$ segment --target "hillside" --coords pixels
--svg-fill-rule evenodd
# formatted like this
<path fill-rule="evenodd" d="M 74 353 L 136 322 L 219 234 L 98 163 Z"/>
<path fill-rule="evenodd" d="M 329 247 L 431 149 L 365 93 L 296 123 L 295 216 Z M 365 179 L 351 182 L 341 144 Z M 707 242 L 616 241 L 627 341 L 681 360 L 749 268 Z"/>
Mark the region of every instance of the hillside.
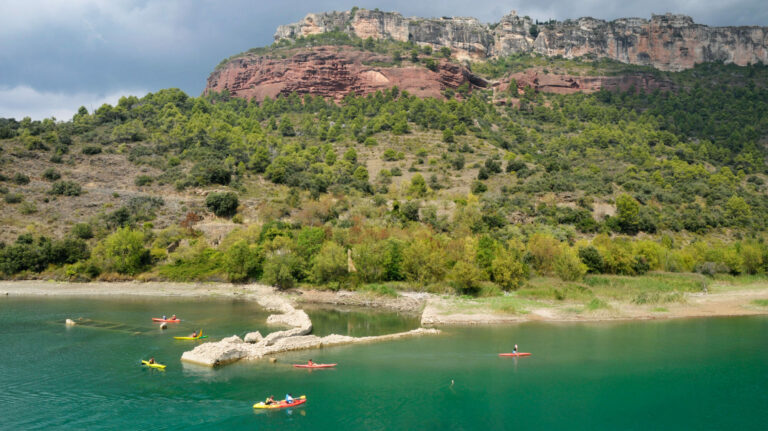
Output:
<path fill-rule="evenodd" d="M 259 280 L 286 288 L 302 282 L 334 288 L 353 287 L 386 292 L 392 287 L 490 294 L 526 286 L 531 275 L 551 275 L 578 281 L 588 273 L 636 275 L 651 271 L 754 274 L 768 270 L 765 145 L 768 128 L 768 67 L 704 64 L 682 72 L 666 72 L 609 61 L 517 55 L 463 65 L 432 49 L 419 48 L 410 60 L 395 55 L 404 45 L 391 41 L 369 42 L 347 37 L 330 44 L 327 35 L 240 54 L 222 63 L 209 80 L 210 89 L 198 99 L 171 88 L 139 98 L 132 96 L 90 112 L 83 108 L 68 122 L 0 119 L 1 271 L 8 278 L 49 277 L 70 280 L 139 278 L 145 280 Z M 279 68 L 299 58 L 314 59 L 330 54 L 350 60 L 344 90 L 293 81 L 312 74 L 291 74 L 278 92 L 260 92 L 228 72 L 238 62 Z M 403 68 L 428 78 L 421 85 L 407 77 L 381 86 L 363 85 L 366 68 L 386 68 L 393 77 Z M 219 82 L 239 83 L 239 87 L 217 91 Z M 677 298 L 658 295 L 650 302 Z M 321 82 L 334 82 L 331 72 Z"/>

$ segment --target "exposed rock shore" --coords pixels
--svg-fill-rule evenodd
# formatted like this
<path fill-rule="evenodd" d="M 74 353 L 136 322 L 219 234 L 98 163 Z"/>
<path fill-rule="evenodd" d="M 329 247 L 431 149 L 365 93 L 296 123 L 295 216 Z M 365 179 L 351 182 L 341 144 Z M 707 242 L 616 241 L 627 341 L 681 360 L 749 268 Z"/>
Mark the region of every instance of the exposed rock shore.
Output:
<path fill-rule="evenodd" d="M 265 336 L 257 332 L 247 334 L 243 340 L 237 336 L 228 337 L 216 342 L 203 343 L 182 355 L 181 360 L 185 362 L 212 367 L 231 363 L 242 359 L 249 360 L 260 359 L 267 355 L 289 351 L 319 348 L 344 344 L 363 343 L 393 340 L 405 337 L 441 333 L 436 329 L 419 328 L 411 331 L 380 336 L 354 337 L 333 334 L 323 337 L 311 335 L 312 323 L 309 317 L 303 310 L 295 309 L 285 296 L 262 292 L 256 299 L 262 307 L 279 313 L 268 316 L 267 323 L 273 325 L 290 326 L 290 329 L 273 332 Z"/>

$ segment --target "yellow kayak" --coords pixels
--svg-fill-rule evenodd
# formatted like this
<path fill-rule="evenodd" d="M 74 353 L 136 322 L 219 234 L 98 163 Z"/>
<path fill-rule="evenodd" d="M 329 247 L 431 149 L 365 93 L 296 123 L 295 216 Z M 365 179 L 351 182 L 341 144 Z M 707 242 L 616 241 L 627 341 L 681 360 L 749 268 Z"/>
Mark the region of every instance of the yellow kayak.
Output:
<path fill-rule="evenodd" d="M 253 405 L 253 409 L 275 409 L 293 407 L 306 403 L 306 396 L 302 394 L 302 396 L 295 398 L 292 403 L 287 403 L 285 400 L 277 401 L 273 404 L 268 405 L 263 402 L 260 402 Z"/>
<path fill-rule="evenodd" d="M 141 362 L 142 364 L 151 368 L 154 368 L 164 370 L 166 367 L 166 365 L 164 365 L 157 363 L 149 363 L 149 361 L 143 360 Z"/>
<path fill-rule="evenodd" d="M 207 338 L 207 336 L 203 336 L 202 334 L 202 330 L 201 330 L 197 337 L 181 336 L 175 336 L 174 339 L 181 340 L 192 340 L 204 338 Z"/>

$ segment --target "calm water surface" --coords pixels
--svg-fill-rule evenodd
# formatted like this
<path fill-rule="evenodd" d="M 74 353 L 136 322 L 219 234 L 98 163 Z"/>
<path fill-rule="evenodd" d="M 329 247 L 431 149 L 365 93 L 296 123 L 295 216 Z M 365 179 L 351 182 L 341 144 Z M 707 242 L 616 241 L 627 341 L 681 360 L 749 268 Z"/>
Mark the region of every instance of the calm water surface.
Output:
<path fill-rule="evenodd" d="M 369 429 L 487 430 L 512 428 L 589 430 L 642 429 L 734 429 L 765 430 L 768 422 L 768 317 L 587 324 L 525 324 L 505 327 L 448 329 L 440 336 L 281 354 L 278 363 L 240 363 L 214 370 L 182 364 L 178 357 L 197 342 L 172 340 L 173 336 L 201 328 L 214 339 L 253 330 L 269 331 L 264 322 L 267 314 L 253 303 L 228 300 L 129 299 L 109 300 L 57 299 L 22 299 L 10 297 L 0 300 L 0 430 L 150 429 L 154 430 L 287 429 L 312 430 Z M 419 323 L 416 318 L 389 313 L 311 310 L 317 334 L 344 333 L 359 336 L 411 329 Z M 287 392 L 309 396 L 305 406 L 277 411 L 253 411 L 252 404 L 271 394 L 281 398 Z M 175 313 L 186 320 L 163 333 L 149 322 L 150 317 Z M 296 370 L 287 364 L 304 361 L 310 356 L 317 362 L 339 362 L 335 370 Z M 81 316 L 113 328 L 63 327 L 64 318 Z M 534 356 L 520 359 L 499 358 L 496 353 L 510 350 L 514 342 Z M 165 372 L 145 369 L 137 364 L 150 355 L 169 366 Z"/>

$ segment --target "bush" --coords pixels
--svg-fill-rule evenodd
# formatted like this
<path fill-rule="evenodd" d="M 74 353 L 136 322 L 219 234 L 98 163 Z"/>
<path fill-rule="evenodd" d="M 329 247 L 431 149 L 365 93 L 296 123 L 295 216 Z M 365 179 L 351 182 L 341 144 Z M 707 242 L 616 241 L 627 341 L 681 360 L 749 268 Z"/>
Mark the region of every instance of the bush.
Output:
<path fill-rule="evenodd" d="M 515 254 L 505 250 L 498 252 L 491 264 L 491 270 L 492 280 L 505 290 L 516 289 L 522 286 L 525 281 L 529 276 L 529 268 Z"/>
<path fill-rule="evenodd" d="M 561 280 L 568 281 L 574 281 L 582 279 L 587 271 L 587 266 L 581 262 L 577 252 L 572 248 L 566 245 L 562 245 L 560 252 L 554 260 L 554 268 L 555 272 Z"/>
<path fill-rule="evenodd" d="M 280 252 L 274 254 L 268 259 L 264 265 L 264 271 L 262 280 L 267 284 L 278 287 L 280 289 L 288 289 L 294 286 L 296 280 L 293 274 L 297 266 L 296 258 L 288 252 Z"/>
<path fill-rule="evenodd" d="M 75 196 L 79 196 L 82 192 L 81 186 L 77 183 L 72 181 L 57 181 L 53 183 L 53 184 L 49 193 L 54 195 Z"/>
<path fill-rule="evenodd" d="M 22 202 L 23 198 L 22 194 L 16 193 L 7 193 L 4 197 L 4 201 L 9 204 L 16 204 Z"/>
<path fill-rule="evenodd" d="M 233 216 L 236 213 L 239 202 L 236 194 L 232 192 L 214 192 L 207 195 L 205 203 L 207 208 L 213 212 L 216 216 L 223 217 Z"/>
<path fill-rule="evenodd" d="M 94 249 L 94 254 L 100 262 L 103 268 L 108 271 L 113 271 L 123 274 L 134 275 L 140 272 L 150 264 L 150 254 L 149 249 L 145 248 L 143 244 L 144 240 L 144 234 L 139 231 L 135 231 L 126 227 L 119 229 L 108 237 Z"/>
<path fill-rule="evenodd" d="M 312 278 L 315 282 L 322 283 L 326 283 L 332 281 L 340 281 L 347 275 L 347 254 L 343 247 L 331 241 L 327 241 L 322 246 L 318 253 L 314 258 L 314 262 L 312 268 Z"/>
<path fill-rule="evenodd" d="M 48 168 L 43 172 L 42 177 L 47 180 L 51 181 L 55 181 L 61 178 L 61 174 L 53 168 Z"/>
<path fill-rule="evenodd" d="M 139 187 L 151 184 L 153 182 L 153 178 L 151 176 L 145 175 L 141 175 L 137 177 L 136 176 L 135 182 L 134 180 L 135 185 Z"/>
<path fill-rule="evenodd" d="M 30 178 L 26 175 L 21 173 L 17 173 L 13 176 L 12 180 L 15 184 L 20 185 L 25 185 L 29 183 L 30 182 Z"/>
<path fill-rule="evenodd" d="M 98 154 L 102 152 L 102 148 L 99 146 L 94 145 L 91 145 L 83 147 L 82 152 L 83 154 L 88 155 L 94 155 Z"/>
<path fill-rule="evenodd" d="M 246 240 L 240 240 L 231 246 L 224 254 L 224 265 L 229 281 L 234 282 L 245 282 L 252 279 L 256 279 L 261 275 L 263 260 L 264 259 L 262 249 L 256 245 L 249 245 Z"/>
<path fill-rule="evenodd" d="M 91 225 L 86 223 L 79 223 L 74 225 L 70 232 L 74 237 L 86 240 L 93 238 L 94 234 L 93 235 L 93 230 Z"/>
<path fill-rule="evenodd" d="M 588 273 L 602 273 L 603 271 L 604 264 L 602 256 L 596 248 L 592 246 L 588 246 L 584 247 L 580 247 L 578 252 L 581 260 L 587 267 Z"/>

